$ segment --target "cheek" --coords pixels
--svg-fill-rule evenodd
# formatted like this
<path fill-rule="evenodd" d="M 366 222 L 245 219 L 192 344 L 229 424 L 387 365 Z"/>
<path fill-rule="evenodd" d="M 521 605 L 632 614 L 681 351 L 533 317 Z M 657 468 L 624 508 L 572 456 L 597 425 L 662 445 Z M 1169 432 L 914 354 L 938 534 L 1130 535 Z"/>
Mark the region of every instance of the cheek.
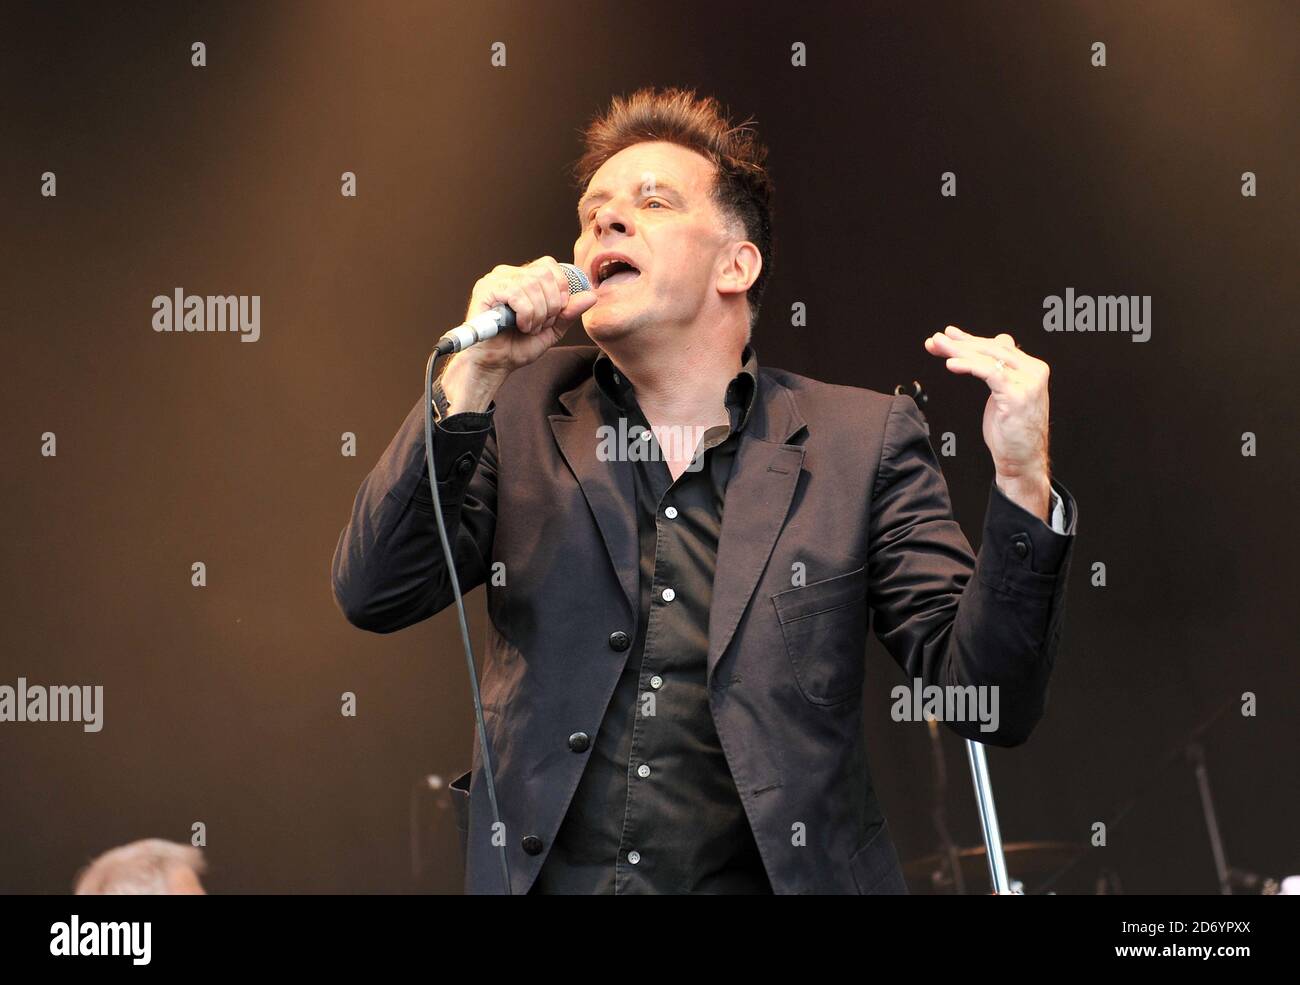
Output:
<path fill-rule="evenodd" d="M 680 243 L 674 254 L 683 262 L 677 264 L 678 269 L 684 279 L 688 279 L 692 282 L 699 282 L 707 278 L 715 245 L 701 236 L 688 236 Z"/>

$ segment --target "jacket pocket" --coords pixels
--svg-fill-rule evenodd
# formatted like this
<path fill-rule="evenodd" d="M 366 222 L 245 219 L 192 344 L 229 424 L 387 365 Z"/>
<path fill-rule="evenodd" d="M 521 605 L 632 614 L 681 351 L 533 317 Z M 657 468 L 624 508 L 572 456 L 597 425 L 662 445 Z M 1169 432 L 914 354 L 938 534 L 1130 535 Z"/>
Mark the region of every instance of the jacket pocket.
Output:
<path fill-rule="evenodd" d="M 826 706 L 838 704 L 861 694 L 865 670 L 865 652 L 868 617 L 866 601 L 867 578 L 865 566 L 848 573 L 782 592 L 772 596 L 788 656 L 799 690 L 811 704 Z"/>
<path fill-rule="evenodd" d="M 859 850 L 850 859 L 850 868 L 860 895 L 908 895 L 909 891 L 901 871 L 901 866 L 887 821 L 882 820 L 881 824 Z"/>
<path fill-rule="evenodd" d="M 448 788 L 455 814 L 461 850 L 462 858 L 467 857 L 467 844 L 468 840 L 471 770 L 460 775 L 451 782 Z"/>

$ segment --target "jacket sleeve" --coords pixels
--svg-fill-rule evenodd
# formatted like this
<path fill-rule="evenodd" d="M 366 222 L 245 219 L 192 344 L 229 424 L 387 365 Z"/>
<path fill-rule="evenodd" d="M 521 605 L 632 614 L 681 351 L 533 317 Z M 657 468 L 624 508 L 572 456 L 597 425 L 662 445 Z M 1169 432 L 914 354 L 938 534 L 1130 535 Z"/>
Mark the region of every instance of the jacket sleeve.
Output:
<path fill-rule="evenodd" d="M 359 488 L 349 521 L 340 535 L 331 564 L 334 599 L 349 622 L 361 629 L 389 634 L 436 614 L 452 602 L 454 598 L 435 519 L 424 445 L 424 408 L 419 399 L 380 458 Z M 497 501 L 497 462 L 493 402 L 484 413 L 461 412 L 434 424 L 434 459 L 444 522 L 462 595 L 485 582 L 495 529 Z"/>
<path fill-rule="evenodd" d="M 909 685 L 919 678 L 923 685 L 997 685 L 997 729 L 984 732 L 979 721 L 945 722 L 963 737 L 992 745 L 1013 746 L 1024 742 L 1042 716 L 1062 625 L 1065 589 L 1078 512 L 1070 493 L 1053 479 L 1052 486 L 1064 503 L 1065 534 L 1055 532 L 1041 519 L 1013 502 L 992 482 L 978 558 L 953 517 L 950 497 L 919 410 L 910 396 L 894 396 L 886 425 L 882 456 L 874 488 L 868 557 L 871 600 L 876 635 L 907 675 Z"/>

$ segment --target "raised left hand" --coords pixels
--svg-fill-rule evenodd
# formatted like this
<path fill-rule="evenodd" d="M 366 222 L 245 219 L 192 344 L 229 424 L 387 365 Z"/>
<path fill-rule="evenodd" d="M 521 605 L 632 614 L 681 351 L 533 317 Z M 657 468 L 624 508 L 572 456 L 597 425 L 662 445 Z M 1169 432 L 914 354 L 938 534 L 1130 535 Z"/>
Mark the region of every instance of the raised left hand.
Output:
<path fill-rule="evenodd" d="M 949 372 L 974 375 L 985 381 L 991 390 L 983 418 L 983 436 L 994 461 L 996 483 L 1006 496 L 1046 521 L 1050 502 L 1050 483 L 1048 441 L 1049 403 L 1048 388 L 1049 364 L 1018 349 L 1012 336 L 1004 333 L 991 338 L 974 336 L 952 325 L 925 340 L 926 351 L 945 360 Z"/>

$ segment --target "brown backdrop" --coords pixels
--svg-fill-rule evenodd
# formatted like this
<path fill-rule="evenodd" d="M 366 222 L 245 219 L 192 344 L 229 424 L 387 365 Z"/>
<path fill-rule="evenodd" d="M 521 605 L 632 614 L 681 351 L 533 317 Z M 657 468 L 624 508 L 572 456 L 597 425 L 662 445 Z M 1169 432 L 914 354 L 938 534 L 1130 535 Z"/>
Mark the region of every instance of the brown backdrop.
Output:
<path fill-rule="evenodd" d="M 613 95 L 646 84 L 690 84 L 759 119 L 778 186 L 778 263 L 755 340 L 761 363 L 880 391 L 916 377 L 929 389 L 932 430 L 956 432 L 959 455 L 944 462 L 959 519 L 977 542 L 992 470 L 980 438 L 981 385 L 946 375 L 921 342 L 949 321 L 988 336 L 1004 330 L 1053 365 L 1053 460 L 1081 511 L 1064 641 L 1046 719 L 1026 748 L 989 751 L 1006 839 L 1080 840 L 1145 783 L 1166 749 L 1224 701 L 1255 691 L 1259 717 L 1227 716 L 1206 741 L 1229 859 L 1270 874 L 1298 871 L 1296 782 L 1295 409 L 1297 12 L 1294 3 L 878 4 L 859 11 L 719 9 L 671 0 L 651 7 L 315 3 L 12 7 L 0 32 L 4 89 L 3 181 L 4 507 L 2 683 L 104 684 L 105 728 L 0 722 L 0 891 L 61 892 L 94 853 L 153 834 L 186 842 L 193 821 L 207 824 L 210 889 L 227 892 L 397 892 L 458 887 L 454 829 L 420 780 L 468 765 L 472 718 L 454 611 L 387 638 L 350 628 L 331 600 L 328 563 L 357 486 L 417 396 L 431 342 L 462 315 L 471 284 L 490 267 L 572 250 L 574 193 L 565 181 L 581 125 Z M 1128 892 L 1213 892 L 1214 876 L 1190 771 L 1178 762 L 1061 888 L 1087 891 L 1099 865 L 1117 869 Z M 925 729 L 889 723 L 888 692 L 902 674 L 873 643 L 868 711 L 873 770 L 905 860 L 933 849 Z M 1153 296 L 1152 340 L 1043 332 L 1042 298 L 1065 291 Z M 153 332 L 150 300 L 174 291 L 262 296 L 261 340 Z M 964 845 L 979 841 L 962 744 L 945 732 L 952 828 Z M 476 644 L 485 620 L 481 591 L 469 599 Z M 958 198 L 939 196 L 940 173 L 957 172 Z M 339 195 L 341 172 L 358 174 L 358 198 Z M 808 304 L 808 328 L 788 325 L 793 302 Z M 341 692 L 358 694 L 358 717 L 340 716 Z M 1240 455 L 1242 431 L 1258 434 L 1258 457 Z M 190 587 L 193 561 L 207 563 L 208 587 Z M 1258 174 L 1258 198 L 1239 194 L 1245 170 Z M 1090 66 L 1092 42 L 1106 42 L 1108 67 Z M 190 66 L 191 42 L 207 44 L 207 67 Z M 45 170 L 57 173 L 57 198 L 39 195 Z M 1107 564 L 1108 587 L 1089 585 L 1093 562 Z M 793 42 L 807 43 L 808 67 L 790 65 Z M 57 433 L 57 458 L 39 455 L 45 431 Z M 340 455 L 342 432 L 358 435 L 357 457 Z M 490 66 L 494 41 L 507 43 L 507 67 Z M 412 816 L 424 869 L 412 873 Z"/>

